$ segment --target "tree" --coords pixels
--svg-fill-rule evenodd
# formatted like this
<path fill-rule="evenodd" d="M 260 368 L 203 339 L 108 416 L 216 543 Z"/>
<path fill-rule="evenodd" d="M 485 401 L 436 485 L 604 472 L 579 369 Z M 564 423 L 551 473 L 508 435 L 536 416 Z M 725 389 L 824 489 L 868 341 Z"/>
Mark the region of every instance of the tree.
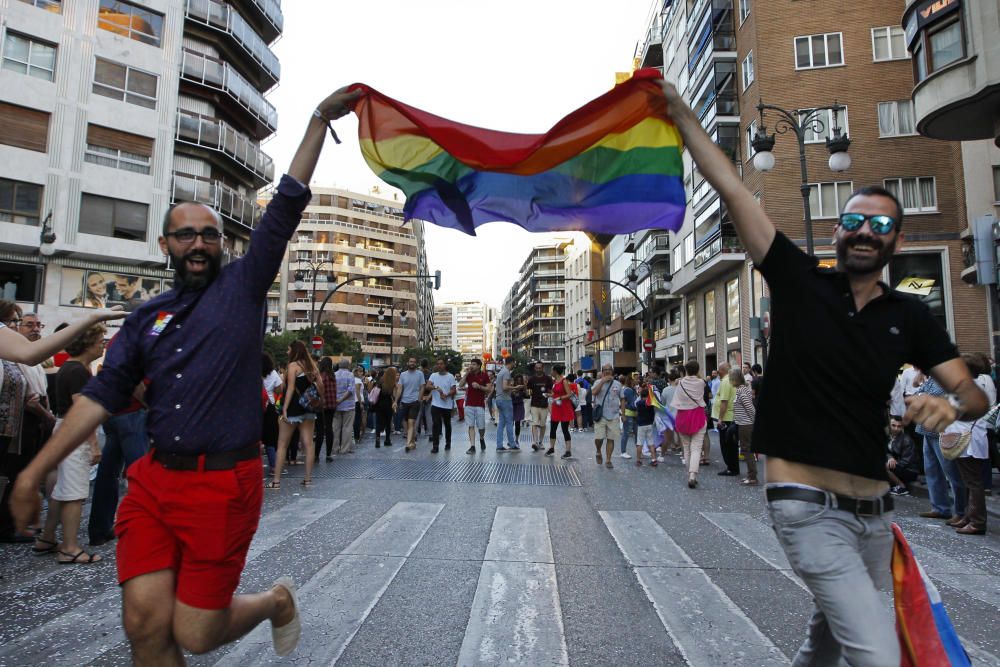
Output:
<path fill-rule="evenodd" d="M 415 358 L 418 363 L 423 359 L 428 359 L 431 364 L 432 369 L 436 359 L 442 356 L 446 361 L 446 365 L 449 372 L 454 373 L 461 372 L 463 365 L 461 353 L 455 350 L 447 348 L 440 348 L 436 349 L 428 347 L 412 346 L 414 347 L 407 347 L 399 359 L 401 365 L 405 366 L 406 361 L 411 357 Z"/>
<path fill-rule="evenodd" d="M 334 325 L 330 323 L 321 323 L 316 328 L 315 334 L 323 337 L 324 341 L 322 356 L 350 356 L 352 360 L 357 361 L 361 359 L 363 355 L 360 343 L 349 335 L 341 331 Z M 305 343 L 307 348 L 311 349 L 311 337 L 309 329 L 294 331 L 286 331 L 279 334 L 265 335 L 263 345 L 264 352 L 269 352 L 279 366 L 287 364 L 287 348 L 294 340 L 299 340 Z"/>

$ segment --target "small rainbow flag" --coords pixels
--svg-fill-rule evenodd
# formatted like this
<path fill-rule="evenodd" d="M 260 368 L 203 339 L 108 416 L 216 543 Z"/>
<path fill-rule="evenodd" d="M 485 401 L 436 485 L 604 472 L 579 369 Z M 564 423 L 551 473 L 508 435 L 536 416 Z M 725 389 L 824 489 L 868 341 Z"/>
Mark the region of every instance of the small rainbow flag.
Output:
<path fill-rule="evenodd" d="M 891 524 L 895 540 L 892 558 L 892 571 L 898 636 L 902 655 L 901 667 L 921 667 L 928 664 L 937 667 L 971 667 L 971 662 L 964 650 L 945 609 L 939 593 L 915 558 L 898 525 Z"/>
<path fill-rule="evenodd" d="M 649 385 L 651 390 L 647 392 L 647 405 L 654 408 L 655 412 L 655 423 L 658 436 L 662 439 L 663 433 L 668 430 L 674 430 L 675 422 L 674 416 L 667 407 L 660 400 L 654 385 Z"/>
<path fill-rule="evenodd" d="M 563 118 L 545 134 L 533 135 L 493 131 L 450 121 L 396 101 L 361 83 L 350 87 L 365 92 L 355 104 L 362 155 L 378 177 L 406 193 L 405 215 L 474 235 L 479 225 L 495 221 L 508 221 L 533 232 L 577 230 L 597 234 L 622 234 L 650 228 L 678 230 L 683 222 L 685 204 L 680 133 L 667 115 L 667 104 L 657 80 L 662 77 L 657 70 L 638 70 L 629 80 Z"/>

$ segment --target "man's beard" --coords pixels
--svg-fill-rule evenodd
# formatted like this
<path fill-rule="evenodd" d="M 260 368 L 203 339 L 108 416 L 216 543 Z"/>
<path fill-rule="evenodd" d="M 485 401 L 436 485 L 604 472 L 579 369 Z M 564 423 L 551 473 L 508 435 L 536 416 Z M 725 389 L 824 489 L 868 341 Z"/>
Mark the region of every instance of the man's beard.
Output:
<path fill-rule="evenodd" d="M 836 245 L 836 254 L 839 267 L 850 275 L 869 275 L 879 271 L 888 264 L 895 252 L 895 244 L 886 242 L 878 237 L 870 235 L 863 236 L 852 236 L 838 241 Z M 868 245 L 874 249 L 874 253 L 865 257 L 852 256 L 848 253 L 849 249 L 858 245 Z"/>
<path fill-rule="evenodd" d="M 202 289 L 212 283 L 218 275 L 221 269 L 221 254 L 214 256 L 201 250 L 195 250 L 180 256 L 170 253 L 170 257 L 175 269 L 174 287 L 196 290 Z M 198 275 L 191 274 L 187 271 L 186 264 L 187 259 L 204 259 L 206 263 L 206 271 Z"/>

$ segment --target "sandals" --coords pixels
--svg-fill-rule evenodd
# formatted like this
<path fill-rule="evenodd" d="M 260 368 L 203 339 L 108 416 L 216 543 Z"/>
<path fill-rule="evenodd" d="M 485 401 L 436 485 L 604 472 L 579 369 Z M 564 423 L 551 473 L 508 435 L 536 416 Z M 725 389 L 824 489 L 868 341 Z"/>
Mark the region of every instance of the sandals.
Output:
<path fill-rule="evenodd" d="M 97 554 L 88 553 L 82 549 L 74 555 L 60 550 L 58 553 L 61 556 L 65 556 L 70 558 L 70 560 L 57 559 L 58 564 L 63 565 L 85 565 L 97 563 L 103 560 L 103 557 Z M 85 556 L 86 560 L 81 559 Z"/>
<path fill-rule="evenodd" d="M 745 486 L 755 486 L 759 485 L 759 484 L 758 480 L 748 479 L 743 479 L 742 481 L 741 479 L 741 484 Z"/>
<path fill-rule="evenodd" d="M 311 479 L 304 479 L 299 483 L 304 487 L 309 487 L 313 486 L 313 483 Z"/>
<path fill-rule="evenodd" d="M 274 481 L 272 480 L 265 483 L 264 486 L 265 489 L 281 489 L 281 481 Z"/>
<path fill-rule="evenodd" d="M 596 456 L 596 463 L 599 464 L 603 463 L 603 458 L 601 453 L 597 453 Z"/>
<path fill-rule="evenodd" d="M 58 542 L 48 540 L 41 537 L 35 537 L 35 543 L 42 543 L 48 545 L 48 546 L 40 548 L 36 545 L 33 545 L 32 552 L 34 555 L 41 556 L 51 554 L 57 552 Z"/>

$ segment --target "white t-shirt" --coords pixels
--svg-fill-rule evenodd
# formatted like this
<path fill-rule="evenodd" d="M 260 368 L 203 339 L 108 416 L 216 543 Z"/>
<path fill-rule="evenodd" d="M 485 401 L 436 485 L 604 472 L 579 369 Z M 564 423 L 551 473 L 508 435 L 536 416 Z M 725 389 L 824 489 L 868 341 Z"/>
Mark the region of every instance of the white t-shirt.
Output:
<path fill-rule="evenodd" d="M 912 385 L 919 372 L 916 367 L 910 366 L 902 371 L 901 375 L 903 392 L 904 396 L 909 396 L 915 394 L 920 388 Z"/>
<path fill-rule="evenodd" d="M 280 375 L 273 369 L 267 377 L 263 378 L 263 386 L 266 391 L 271 404 L 275 404 L 275 391 L 282 383 Z"/>
<path fill-rule="evenodd" d="M 430 377 L 429 381 L 433 384 L 435 389 L 431 392 L 432 402 L 432 406 L 444 409 L 453 409 L 455 406 L 455 400 L 453 396 L 449 396 L 445 399 L 441 395 L 442 390 L 447 395 L 457 384 L 455 377 L 449 373 L 433 373 Z"/>

